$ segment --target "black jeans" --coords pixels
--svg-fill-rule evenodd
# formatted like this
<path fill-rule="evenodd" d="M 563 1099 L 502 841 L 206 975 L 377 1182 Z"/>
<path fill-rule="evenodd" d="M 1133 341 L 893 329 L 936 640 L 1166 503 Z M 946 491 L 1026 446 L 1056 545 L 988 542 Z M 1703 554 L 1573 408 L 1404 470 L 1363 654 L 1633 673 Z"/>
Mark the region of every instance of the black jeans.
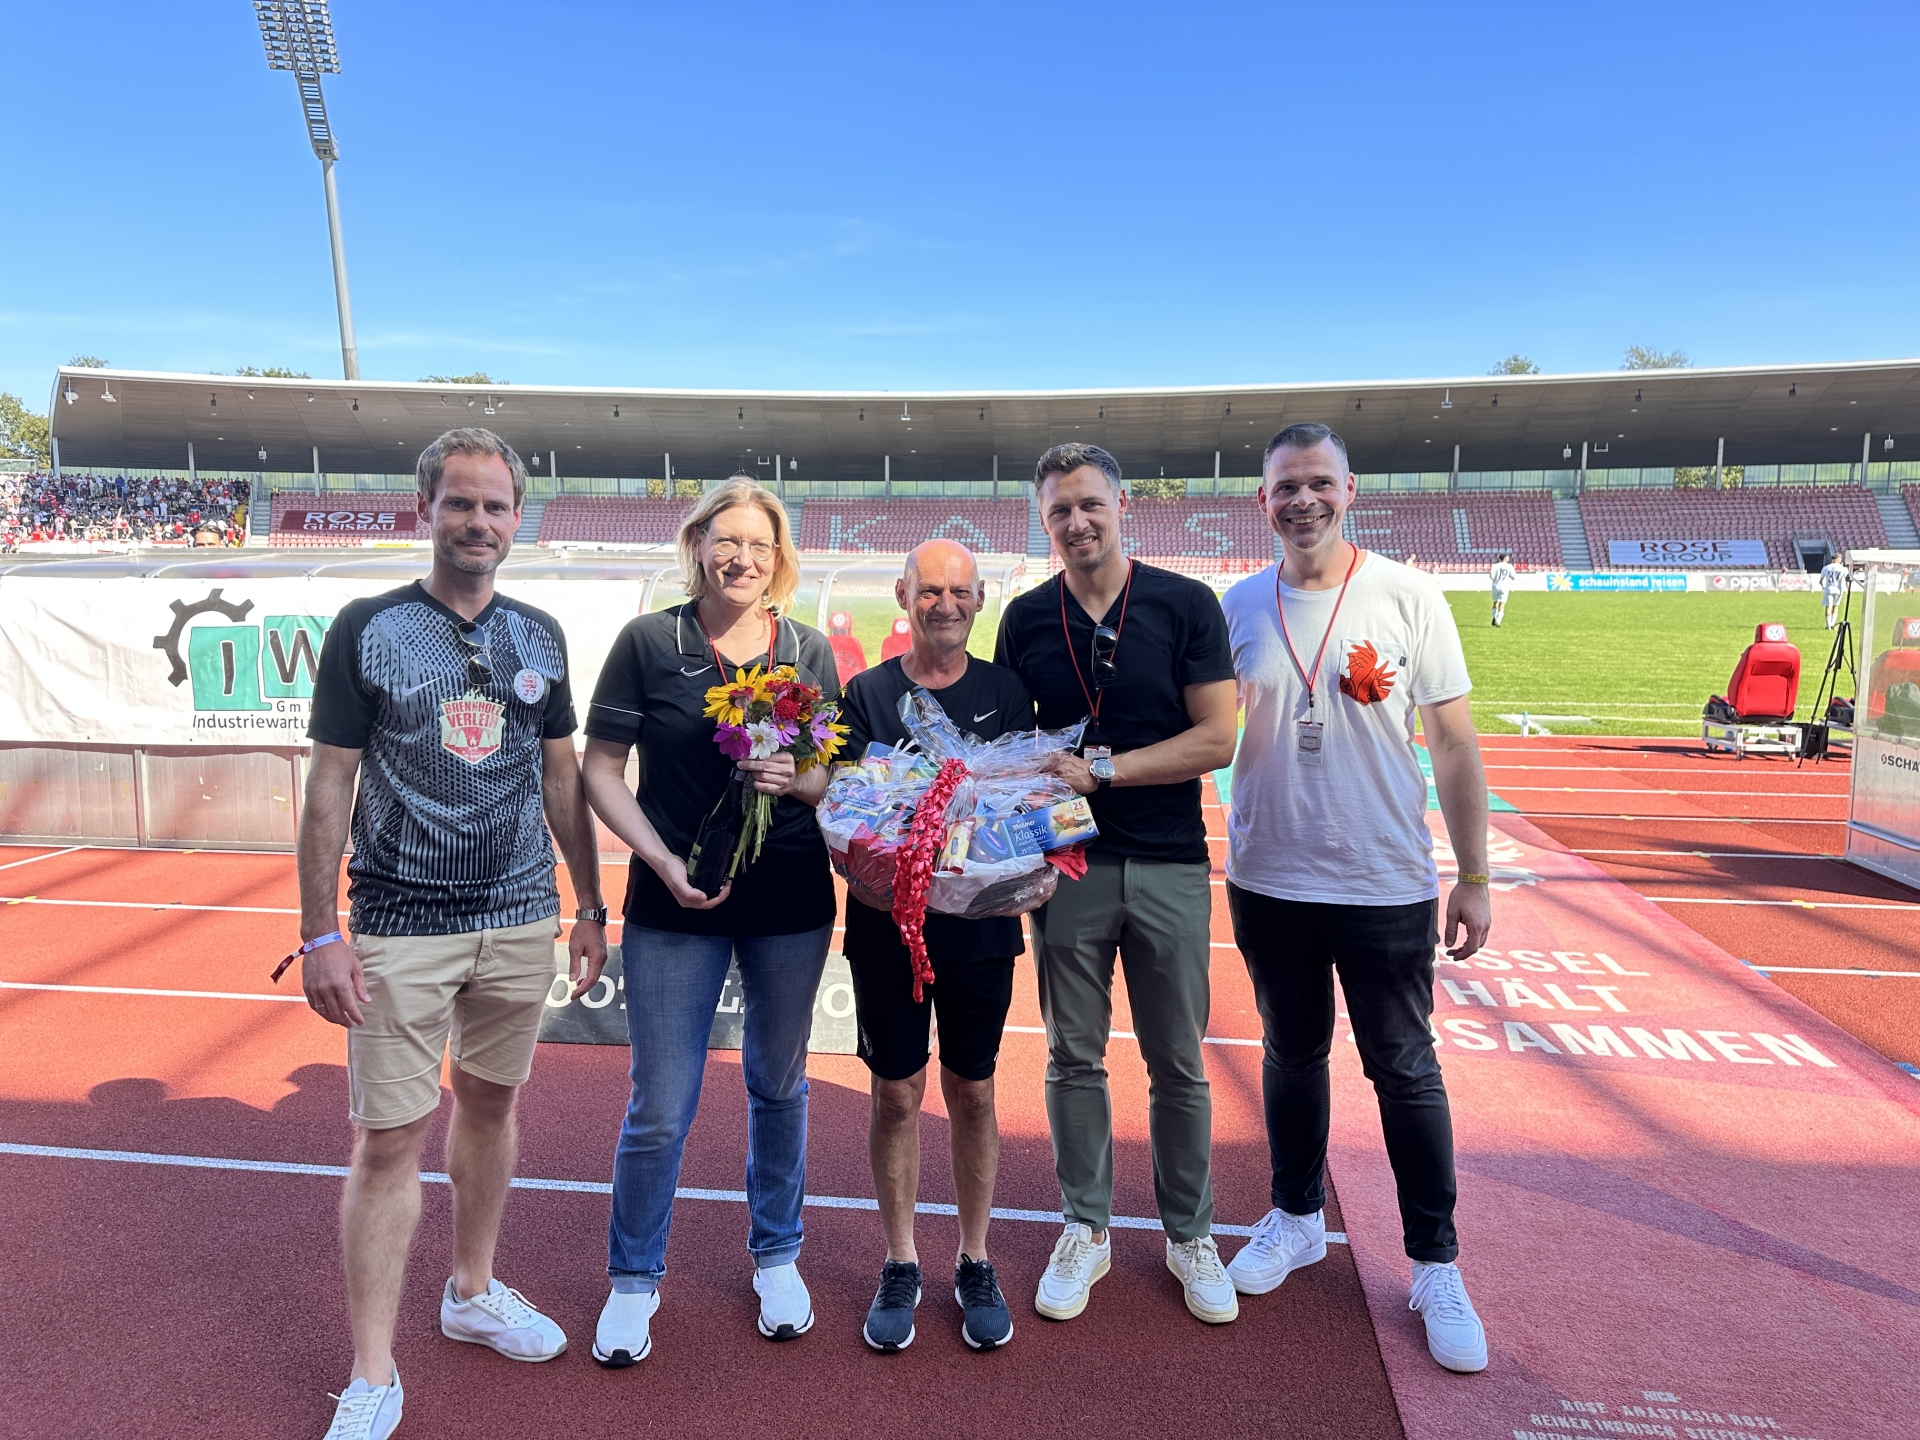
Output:
<path fill-rule="evenodd" d="M 1382 906 L 1294 902 L 1252 892 L 1227 883 L 1235 939 L 1248 967 L 1264 1029 L 1263 1092 L 1272 1168 L 1272 1204 L 1294 1215 L 1312 1214 L 1322 1208 L 1330 1116 L 1328 1065 L 1335 1023 L 1332 971 L 1337 968 L 1365 1075 L 1374 1084 L 1389 1159 L 1396 1179 L 1406 1253 L 1417 1261 L 1446 1262 L 1458 1256 L 1453 1217 L 1456 1195 L 1450 1110 L 1430 1030 L 1437 902 Z"/>

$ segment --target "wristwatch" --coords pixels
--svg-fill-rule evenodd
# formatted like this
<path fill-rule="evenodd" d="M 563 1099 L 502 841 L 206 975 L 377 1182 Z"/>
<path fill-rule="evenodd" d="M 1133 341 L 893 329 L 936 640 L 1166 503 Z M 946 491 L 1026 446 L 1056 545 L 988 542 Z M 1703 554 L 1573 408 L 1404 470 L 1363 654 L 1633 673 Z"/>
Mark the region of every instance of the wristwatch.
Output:
<path fill-rule="evenodd" d="M 604 905 L 596 907 L 581 907 L 576 912 L 576 921 L 592 921 L 604 925 L 608 917 L 608 909 Z"/>
<path fill-rule="evenodd" d="M 1114 764 L 1111 758 L 1102 757 L 1089 762 L 1088 768 L 1095 781 L 1097 789 L 1105 789 L 1113 780 L 1115 776 Z"/>

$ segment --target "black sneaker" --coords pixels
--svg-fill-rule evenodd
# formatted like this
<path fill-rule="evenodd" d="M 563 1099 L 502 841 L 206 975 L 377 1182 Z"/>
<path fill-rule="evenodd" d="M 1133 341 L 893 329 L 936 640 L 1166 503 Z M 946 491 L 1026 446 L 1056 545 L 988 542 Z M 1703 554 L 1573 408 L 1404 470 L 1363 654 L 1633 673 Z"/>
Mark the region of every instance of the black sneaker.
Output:
<path fill-rule="evenodd" d="M 914 1311 L 920 1301 L 922 1288 L 920 1267 L 915 1263 L 888 1260 L 884 1265 L 878 1290 L 870 1308 L 863 1329 L 863 1337 L 869 1346 L 883 1353 L 894 1353 L 909 1346 L 915 1337 Z"/>
<path fill-rule="evenodd" d="M 963 1312 L 963 1339 L 973 1350 L 990 1350 L 1008 1342 L 1012 1337 L 1013 1323 L 991 1262 L 962 1256 L 956 1267 L 954 1295 Z"/>

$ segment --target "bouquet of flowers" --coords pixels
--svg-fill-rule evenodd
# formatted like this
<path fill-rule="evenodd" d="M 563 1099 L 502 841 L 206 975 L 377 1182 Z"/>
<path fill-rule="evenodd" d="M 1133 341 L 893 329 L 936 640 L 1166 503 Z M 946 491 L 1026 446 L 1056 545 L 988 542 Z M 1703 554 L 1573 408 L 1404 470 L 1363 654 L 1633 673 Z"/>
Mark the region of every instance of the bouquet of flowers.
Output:
<path fill-rule="evenodd" d="M 797 774 L 829 762 L 844 744 L 848 727 L 839 723 L 837 706 L 823 702 L 820 689 L 800 682 L 795 667 L 786 664 L 767 671 L 756 665 L 751 671 L 736 670 L 734 681 L 709 688 L 705 715 L 716 720 L 715 743 L 730 760 L 764 759 L 783 752 L 795 756 Z M 703 825 L 688 858 L 689 882 L 707 894 L 715 894 L 744 867 L 757 859 L 772 817 L 776 797 L 747 787 L 743 773 L 736 769 L 727 791 Z"/>

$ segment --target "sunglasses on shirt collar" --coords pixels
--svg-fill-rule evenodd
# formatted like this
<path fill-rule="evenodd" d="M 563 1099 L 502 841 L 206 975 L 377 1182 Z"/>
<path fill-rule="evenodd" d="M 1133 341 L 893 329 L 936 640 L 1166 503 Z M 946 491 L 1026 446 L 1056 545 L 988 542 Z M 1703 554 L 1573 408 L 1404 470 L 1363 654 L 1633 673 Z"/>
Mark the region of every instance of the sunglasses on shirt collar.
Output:
<path fill-rule="evenodd" d="M 457 627 L 459 642 L 468 647 L 467 666 L 467 682 L 477 690 L 492 683 L 494 676 L 491 666 L 490 648 L 471 637 L 480 632 L 477 623 L 469 621 L 461 624 Z"/>
<path fill-rule="evenodd" d="M 1091 664 L 1094 690 L 1103 690 L 1110 685 L 1116 674 L 1115 654 L 1119 636 L 1113 628 L 1100 624 L 1094 630 L 1091 645 Z"/>

